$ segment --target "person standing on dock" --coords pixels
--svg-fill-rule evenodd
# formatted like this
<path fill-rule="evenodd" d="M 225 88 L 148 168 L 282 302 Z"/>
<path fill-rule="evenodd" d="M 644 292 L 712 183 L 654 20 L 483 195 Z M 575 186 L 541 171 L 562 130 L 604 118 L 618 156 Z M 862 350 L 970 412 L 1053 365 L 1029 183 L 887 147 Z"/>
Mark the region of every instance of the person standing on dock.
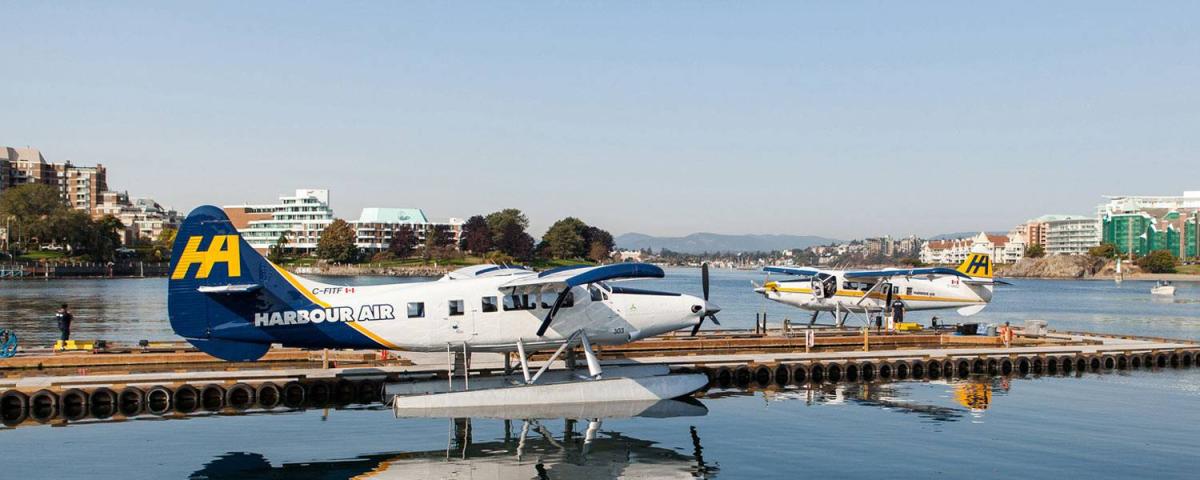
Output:
<path fill-rule="evenodd" d="M 60 340 L 64 342 L 69 341 L 71 323 L 73 319 L 73 316 L 70 311 L 68 305 L 64 303 L 57 312 L 56 315 L 57 324 L 60 331 Z"/>

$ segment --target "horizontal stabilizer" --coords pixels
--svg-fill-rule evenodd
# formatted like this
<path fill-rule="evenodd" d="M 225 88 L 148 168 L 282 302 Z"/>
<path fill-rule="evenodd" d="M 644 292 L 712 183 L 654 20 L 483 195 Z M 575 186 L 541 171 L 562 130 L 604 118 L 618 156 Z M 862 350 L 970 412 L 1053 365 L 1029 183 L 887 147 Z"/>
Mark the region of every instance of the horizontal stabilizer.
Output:
<path fill-rule="evenodd" d="M 199 350 L 212 356 L 227 361 L 255 361 L 262 357 L 270 349 L 270 344 L 244 342 L 206 338 L 186 338 L 189 342 Z"/>

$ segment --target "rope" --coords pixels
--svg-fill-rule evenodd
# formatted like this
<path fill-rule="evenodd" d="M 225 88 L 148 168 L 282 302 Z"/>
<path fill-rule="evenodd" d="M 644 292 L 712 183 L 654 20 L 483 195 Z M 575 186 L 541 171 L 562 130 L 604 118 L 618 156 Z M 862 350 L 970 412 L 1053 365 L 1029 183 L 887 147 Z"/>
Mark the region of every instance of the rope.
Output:
<path fill-rule="evenodd" d="M 12 357 L 17 353 L 18 337 L 15 332 L 5 329 L 0 329 L 0 358 L 8 358 Z"/>

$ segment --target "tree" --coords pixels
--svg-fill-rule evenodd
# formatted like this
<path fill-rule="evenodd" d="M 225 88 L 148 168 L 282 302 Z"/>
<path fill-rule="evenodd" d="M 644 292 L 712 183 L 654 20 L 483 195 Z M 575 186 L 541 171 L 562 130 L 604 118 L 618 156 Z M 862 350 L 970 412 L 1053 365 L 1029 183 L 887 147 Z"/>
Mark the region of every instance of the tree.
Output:
<path fill-rule="evenodd" d="M 1175 258 L 1168 250 L 1156 250 L 1151 252 L 1147 255 L 1137 260 L 1137 265 L 1149 273 L 1175 273 Z"/>
<path fill-rule="evenodd" d="M 424 252 L 426 258 L 444 258 L 448 252 L 446 252 L 454 243 L 452 234 L 448 225 L 431 225 L 426 232 L 426 238 Z"/>
<path fill-rule="evenodd" d="M 588 257 L 589 259 L 599 263 L 609 259 L 610 257 L 611 250 L 603 245 L 603 243 L 599 241 L 593 241 L 589 248 Z"/>
<path fill-rule="evenodd" d="M 388 251 L 398 258 L 406 258 L 410 256 L 417 246 L 417 238 L 411 226 L 407 225 L 403 225 L 394 232 L 388 246 Z"/>
<path fill-rule="evenodd" d="M 319 258 L 339 263 L 353 263 L 358 259 L 359 251 L 356 245 L 356 233 L 354 228 L 347 222 L 341 219 L 336 219 L 323 230 L 317 243 L 316 254 Z"/>
<path fill-rule="evenodd" d="M 519 223 L 514 222 L 510 222 L 505 224 L 499 232 L 499 237 L 494 246 L 502 253 L 512 258 L 519 260 L 526 260 L 530 258 L 533 252 L 534 246 L 534 240 L 524 229 Z"/>
<path fill-rule="evenodd" d="M 169 227 L 162 230 L 153 242 L 152 246 L 153 256 L 155 260 L 165 260 L 170 258 L 178 230 Z"/>
<path fill-rule="evenodd" d="M 112 261 L 116 255 L 116 250 L 121 246 L 121 232 L 125 230 L 125 225 L 113 215 L 106 215 L 99 220 L 92 223 L 89 217 L 88 222 L 90 224 L 89 241 L 86 247 L 93 261 Z"/>
<path fill-rule="evenodd" d="M 463 226 L 461 246 L 462 249 L 473 254 L 481 255 L 485 254 L 492 249 L 494 239 L 489 225 L 484 217 L 479 215 L 476 215 L 469 218 Z"/>
<path fill-rule="evenodd" d="M 615 250 L 615 242 L 613 236 L 605 230 L 589 225 L 586 228 L 583 234 L 585 241 L 589 246 L 596 243 L 600 243 L 608 252 Z"/>
<path fill-rule="evenodd" d="M 552 258 L 563 259 L 583 258 L 587 253 L 588 245 L 585 240 L 584 235 L 588 227 L 585 223 L 574 217 L 567 217 L 554 223 L 543 236 L 543 241 L 546 245 L 546 254 Z"/>
<path fill-rule="evenodd" d="M 289 243 L 286 233 L 281 233 L 280 237 L 276 241 L 276 242 L 268 248 L 268 260 L 273 263 L 280 264 L 285 260 L 285 254 L 287 251 L 287 247 Z"/>
<path fill-rule="evenodd" d="M 489 228 L 493 235 L 493 244 L 498 246 L 501 242 L 500 239 L 506 229 L 511 225 L 517 225 L 523 233 L 529 226 L 528 218 L 518 209 L 512 208 L 508 208 L 487 215 L 485 219 Z"/>
<path fill-rule="evenodd" d="M 1025 251 L 1025 257 L 1032 258 L 1040 258 L 1045 255 L 1045 251 L 1041 244 L 1034 244 L 1028 245 Z"/>
<path fill-rule="evenodd" d="M 12 217 L 13 229 L 21 232 L 22 239 L 37 238 L 41 242 L 62 238 L 57 227 L 67 220 L 63 217 L 71 211 L 68 205 L 63 201 L 59 189 L 51 185 L 39 184 L 27 184 L 5 189 L 0 195 L 0 218 L 7 219 Z"/>
<path fill-rule="evenodd" d="M 1110 243 L 1103 243 L 1103 244 L 1090 248 L 1088 252 L 1088 255 L 1093 257 L 1110 259 L 1115 258 L 1118 254 L 1116 246 Z"/>

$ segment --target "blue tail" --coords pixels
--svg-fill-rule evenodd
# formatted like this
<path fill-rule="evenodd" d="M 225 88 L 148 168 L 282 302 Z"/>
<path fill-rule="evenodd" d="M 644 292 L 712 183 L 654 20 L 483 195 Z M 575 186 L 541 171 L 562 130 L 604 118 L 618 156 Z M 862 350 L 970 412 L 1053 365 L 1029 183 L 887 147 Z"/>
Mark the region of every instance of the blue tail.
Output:
<path fill-rule="evenodd" d="M 169 273 L 168 308 L 171 325 L 175 332 L 203 352 L 228 361 L 252 361 L 264 356 L 271 344 L 287 340 L 253 325 L 254 313 L 313 308 L 313 303 L 287 280 L 264 258 L 243 240 L 222 209 L 212 206 L 201 206 L 191 212 L 180 227 L 173 247 Z"/>

